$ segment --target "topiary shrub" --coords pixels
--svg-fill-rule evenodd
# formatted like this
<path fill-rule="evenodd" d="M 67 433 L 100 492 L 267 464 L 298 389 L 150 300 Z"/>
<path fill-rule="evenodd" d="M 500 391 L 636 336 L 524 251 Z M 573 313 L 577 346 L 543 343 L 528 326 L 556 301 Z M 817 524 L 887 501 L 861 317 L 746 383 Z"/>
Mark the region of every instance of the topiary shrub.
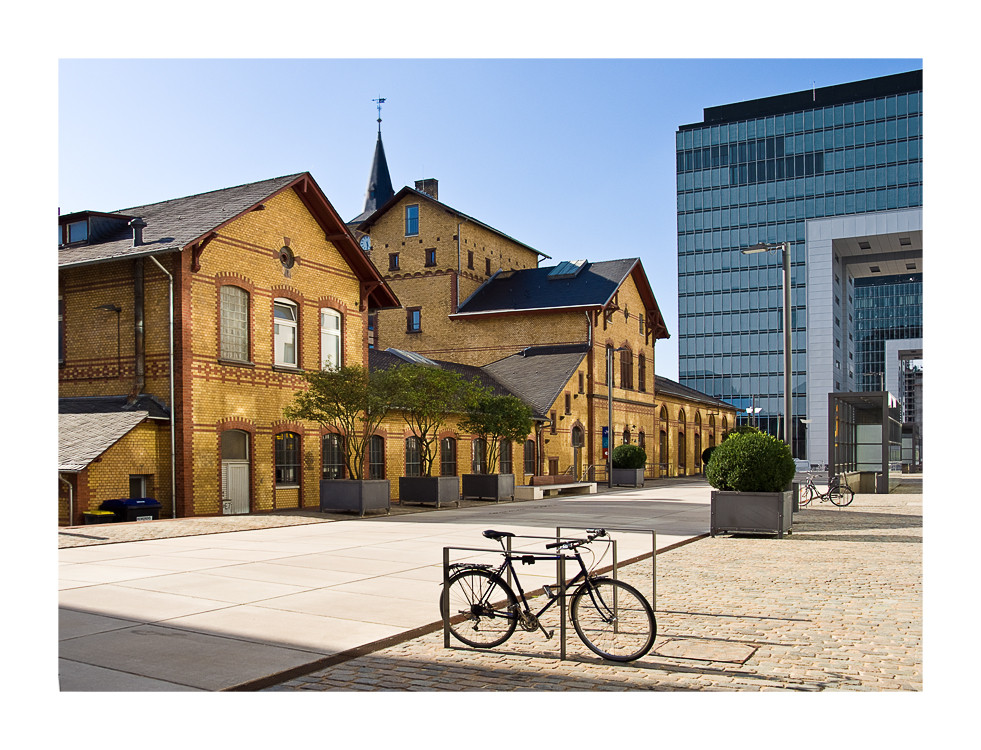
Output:
<path fill-rule="evenodd" d="M 710 484 L 718 490 L 749 492 L 783 492 L 795 475 L 796 469 L 789 447 L 777 438 L 761 432 L 747 432 L 742 434 L 736 433 L 729 435 L 712 453 L 706 469 L 706 476 Z"/>
<path fill-rule="evenodd" d="M 725 433 L 722 437 L 722 441 L 724 441 L 733 435 L 757 433 L 761 432 L 757 427 L 747 424 L 743 424 L 737 426 Z"/>
<path fill-rule="evenodd" d="M 631 444 L 623 444 L 614 448 L 612 456 L 613 468 L 620 469 L 640 469 L 645 468 L 647 457 L 646 452 L 640 446 Z"/>
<path fill-rule="evenodd" d="M 710 460 L 712 453 L 716 450 L 716 446 L 711 446 L 702 451 L 701 458 L 703 466 L 707 466 Z"/>

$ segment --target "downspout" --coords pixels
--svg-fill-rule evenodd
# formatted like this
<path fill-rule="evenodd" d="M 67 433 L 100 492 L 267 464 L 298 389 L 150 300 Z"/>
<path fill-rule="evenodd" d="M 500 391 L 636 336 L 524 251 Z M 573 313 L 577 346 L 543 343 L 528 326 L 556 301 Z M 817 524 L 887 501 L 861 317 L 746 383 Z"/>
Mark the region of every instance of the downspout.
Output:
<path fill-rule="evenodd" d="M 172 509 L 172 518 L 176 518 L 176 462 L 175 417 L 176 413 L 175 402 L 174 355 L 174 278 L 153 255 L 149 257 L 168 278 L 169 288 L 168 310 L 169 314 L 169 331 L 168 335 L 169 349 L 169 393 L 170 415 L 170 450 Z"/>
<path fill-rule="evenodd" d="M 68 521 L 69 526 L 73 525 L 74 518 L 73 501 L 73 485 L 61 475 L 60 471 L 58 475 L 59 480 L 65 483 L 68 487 L 69 496 Z"/>

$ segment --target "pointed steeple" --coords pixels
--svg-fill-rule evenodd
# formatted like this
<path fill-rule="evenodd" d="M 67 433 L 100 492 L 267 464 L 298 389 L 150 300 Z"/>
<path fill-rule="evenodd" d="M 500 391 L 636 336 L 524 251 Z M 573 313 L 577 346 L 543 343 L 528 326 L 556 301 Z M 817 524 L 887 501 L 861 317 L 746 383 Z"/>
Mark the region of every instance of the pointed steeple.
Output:
<path fill-rule="evenodd" d="M 372 100 L 376 103 L 378 111 L 378 131 L 376 145 L 365 197 L 364 211 L 350 223 L 360 222 L 369 216 L 382 206 L 394 195 L 394 191 L 384 150 L 381 133 L 381 106 L 385 101 L 384 97 Z"/>

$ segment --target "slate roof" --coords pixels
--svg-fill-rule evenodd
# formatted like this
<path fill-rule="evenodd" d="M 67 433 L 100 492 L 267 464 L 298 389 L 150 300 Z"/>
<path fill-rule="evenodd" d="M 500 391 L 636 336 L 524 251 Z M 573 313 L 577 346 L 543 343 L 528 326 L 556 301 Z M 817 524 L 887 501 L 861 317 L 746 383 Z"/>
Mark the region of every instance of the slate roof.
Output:
<path fill-rule="evenodd" d="M 300 173 L 247 184 L 111 212 L 126 217 L 140 217 L 148 223 L 143 232 L 144 245 L 134 247 L 132 243 L 132 229 L 122 224 L 120 231 L 100 241 L 59 249 L 59 266 L 71 266 L 124 257 L 133 257 L 180 249 L 294 182 L 305 173 Z"/>
<path fill-rule="evenodd" d="M 550 409 L 570 379 L 579 367 L 588 350 L 588 344 L 530 347 L 522 352 L 487 365 L 481 368 L 502 383 L 530 407 L 537 416 L 547 417 Z"/>
<path fill-rule="evenodd" d="M 429 360 L 437 367 L 459 373 L 464 379 L 469 381 L 476 380 L 495 395 L 518 395 L 500 382 L 483 368 L 474 366 L 438 360 Z M 382 370 L 401 365 L 414 363 L 411 360 L 397 354 L 397 349 L 377 350 L 371 349 L 369 353 L 369 370 Z"/>
<path fill-rule="evenodd" d="M 683 385 L 677 382 L 655 374 L 655 392 L 658 394 L 664 394 L 678 397 L 687 400 L 706 404 L 710 406 L 715 406 L 728 408 L 732 409 L 736 408 L 731 404 L 704 393 Z"/>
<path fill-rule="evenodd" d="M 126 396 L 75 398 L 59 399 L 59 449 L 58 472 L 80 472 L 138 425 L 148 418 L 167 418 L 167 413 L 156 400 L 148 396 L 141 396 L 132 407 L 126 406 Z"/>

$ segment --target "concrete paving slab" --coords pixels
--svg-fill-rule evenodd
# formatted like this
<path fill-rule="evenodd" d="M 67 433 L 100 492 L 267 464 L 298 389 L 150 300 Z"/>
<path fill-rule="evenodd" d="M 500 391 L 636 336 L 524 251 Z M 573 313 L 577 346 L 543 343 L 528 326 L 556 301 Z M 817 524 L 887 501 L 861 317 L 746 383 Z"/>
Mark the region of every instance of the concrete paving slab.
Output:
<path fill-rule="evenodd" d="M 126 618 L 141 622 L 156 622 L 195 613 L 228 607 L 228 602 L 150 591 L 144 591 L 115 584 L 102 585 L 64 591 L 59 594 L 60 606 L 91 613 Z"/>
<path fill-rule="evenodd" d="M 161 568 L 139 567 L 127 565 L 110 565 L 101 563 L 81 564 L 77 563 L 59 566 L 59 576 L 67 580 L 82 581 L 91 584 L 105 584 L 161 575 L 166 569 Z"/>
<path fill-rule="evenodd" d="M 286 561 L 274 563 L 251 563 L 220 568 L 209 571 L 209 575 L 243 579 L 249 581 L 280 583 L 308 588 L 320 588 L 363 579 L 366 575 L 358 573 L 343 572 L 310 567 L 292 566 Z"/>
<path fill-rule="evenodd" d="M 143 590 L 176 594 L 229 603 L 240 604 L 255 602 L 305 591 L 308 587 L 278 583 L 262 582 L 230 577 L 196 573 L 186 573 L 147 578 L 120 584 L 129 587 Z"/>
<path fill-rule="evenodd" d="M 61 643 L 61 658 L 67 662 L 74 662 L 204 690 L 218 690 L 250 681 L 272 673 L 284 671 L 311 661 L 311 652 L 156 625 L 142 625 L 127 629 L 66 640 Z M 64 662 L 63 678 L 75 684 L 79 682 L 78 676 L 67 669 L 70 665 Z M 100 689 L 110 689 L 100 684 Z"/>
<path fill-rule="evenodd" d="M 263 643 L 283 648 L 293 648 L 307 652 L 310 661 L 394 636 L 405 631 L 405 627 L 355 621 L 311 614 L 246 605 L 239 607 L 178 618 L 167 623 L 169 627 L 191 630 L 235 639 L 243 642 Z"/>
<path fill-rule="evenodd" d="M 137 623 L 132 620 L 105 616 L 87 612 L 79 611 L 62 607 L 59 611 L 59 636 L 61 640 L 67 637 L 80 637 L 97 633 L 107 632 L 132 627 Z"/>
<path fill-rule="evenodd" d="M 201 691 L 202 689 L 91 665 L 60 658 L 59 663 L 59 679 L 61 691 L 66 692 L 188 692 Z"/>
<path fill-rule="evenodd" d="M 438 598 L 423 602 L 395 597 L 390 594 L 384 597 L 336 591 L 332 589 L 319 589 L 281 597 L 265 601 L 258 605 L 264 608 L 333 617 L 338 619 L 409 628 L 439 619 Z"/>

